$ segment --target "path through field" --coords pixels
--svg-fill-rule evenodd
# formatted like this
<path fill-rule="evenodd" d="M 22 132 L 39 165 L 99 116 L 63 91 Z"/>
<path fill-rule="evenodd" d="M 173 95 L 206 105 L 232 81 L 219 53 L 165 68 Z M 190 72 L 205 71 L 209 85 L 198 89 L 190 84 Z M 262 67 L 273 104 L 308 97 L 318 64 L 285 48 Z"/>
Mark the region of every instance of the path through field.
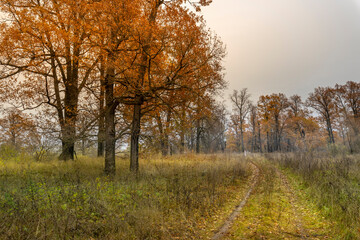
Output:
<path fill-rule="evenodd" d="M 247 193 L 244 197 L 242 201 L 219 230 L 213 236 L 212 240 L 225 239 L 332 239 L 331 234 L 331 223 L 324 219 L 319 213 L 317 208 L 306 203 L 306 196 L 301 195 L 301 191 L 294 188 L 291 183 L 291 179 L 281 170 L 268 162 L 264 161 L 258 161 L 254 164 L 254 170 L 252 182 Z"/>

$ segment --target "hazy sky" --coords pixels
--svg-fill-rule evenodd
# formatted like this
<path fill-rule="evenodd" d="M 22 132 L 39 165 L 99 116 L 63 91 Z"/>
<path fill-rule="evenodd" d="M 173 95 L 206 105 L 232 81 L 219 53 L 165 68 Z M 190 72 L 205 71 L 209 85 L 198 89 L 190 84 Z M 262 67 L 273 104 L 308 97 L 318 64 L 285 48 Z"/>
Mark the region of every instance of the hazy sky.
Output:
<path fill-rule="evenodd" d="M 226 72 L 226 79 L 229 83 L 229 87 L 226 93 L 226 98 L 235 89 L 241 89 L 247 87 L 252 95 L 252 99 L 256 101 L 261 94 L 266 94 L 282 92 L 289 96 L 293 94 L 298 94 L 305 98 L 317 86 L 332 86 L 336 83 L 344 83 L 349 80 L 360 81 L 360 0 L 213 0 L 212 4 L 202 10 L 209 27 L 222 38 L 227 47 L 228 54 L 225 60 Z"/>

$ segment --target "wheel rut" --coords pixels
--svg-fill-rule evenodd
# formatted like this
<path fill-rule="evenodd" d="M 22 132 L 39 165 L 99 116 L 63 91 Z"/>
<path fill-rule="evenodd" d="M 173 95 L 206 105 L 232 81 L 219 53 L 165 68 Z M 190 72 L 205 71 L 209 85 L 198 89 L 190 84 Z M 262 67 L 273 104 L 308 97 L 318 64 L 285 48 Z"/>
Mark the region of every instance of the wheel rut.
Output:
<path fill-rule="evenodd" d="M 228 232 L 232 226 L 237 217 L 240 215 L 242 209 L 247 202 L 250 196 L 253 191 L 259 180 L 259 177 L 260 169 L 256 164 L 251 161 L 250 162 L 252 165 L 253 171 L 253 175 L 251 179 L 251 184 L 246 194 L 240 204 L 236 206 L 232 213 L 229 216 L 223 224 L 216 232 L 211 239 L 214 240 L 218 240 L 223 238 Z"/>
<path fill-rule="evenodd" d="M 318 209 L 307 201 L 308 196 L 296 187 L 298 183 L 275 164 L 265 159 L 258 158 L 255 162 L 250 161 L 253 171 L 249 186 L 244 196 L 241 201 L 211 238 L 212 240 L 227 239 L 292 239 L 329 239 L 332 231 L 331 227 L 332 223 L 326 220 L 320 213 Z"/>

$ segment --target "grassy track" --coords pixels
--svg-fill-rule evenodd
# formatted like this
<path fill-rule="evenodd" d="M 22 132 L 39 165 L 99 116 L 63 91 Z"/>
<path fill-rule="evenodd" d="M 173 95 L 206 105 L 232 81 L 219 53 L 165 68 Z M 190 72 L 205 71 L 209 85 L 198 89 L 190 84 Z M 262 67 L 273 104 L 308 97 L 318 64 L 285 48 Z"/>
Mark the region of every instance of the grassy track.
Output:
<path fill-rule="evenodd" d="M 248 202 L 243 209 L 242 213 L 236 220 L 231 230 L 224 239 L 332 239 L 335 234 L 332 229 L 333 223 L 325 219 L 314 206 L 308 205 L 296 196 L 300 193 L 293 189 L 293 183 L 279 170 L 276 167 L 265 160 L 261 161 L 257 160 L 261 169 L 259 182 Z"/>

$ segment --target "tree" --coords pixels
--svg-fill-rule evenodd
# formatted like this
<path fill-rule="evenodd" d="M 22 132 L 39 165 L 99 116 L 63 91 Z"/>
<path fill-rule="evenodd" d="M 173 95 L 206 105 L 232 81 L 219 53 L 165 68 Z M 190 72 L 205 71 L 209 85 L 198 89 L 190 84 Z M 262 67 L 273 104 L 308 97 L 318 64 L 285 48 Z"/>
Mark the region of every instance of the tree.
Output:
<path fill-rule="evenodd" d="M 314 90 L 314 92 L 310 93 L 308 98 L 306 102 L 307 106 L 311 107 L 317 111 L 320 115 L 322 119 L 326 124 L 326 128 L 328 133 L 329 141 L 330 144 L 334 144 L 335 142 L 332 125 L 334 121 L 334 119 L 336 115 L 336 109 L 335 98 L 334 90 L 328 87 L 319 87 Z"/>
<path fill-rule="evenodd" d="M 283 130 L 285 126 L 286 120 L 287 118 L 285 114 L 285 110 L 289 107 L 289 103 L 287 98 L 284 94 L 280 93 L 279 94 L 275 94 L 260 96 L 258 103 L 259 114 L 262 120 L 262 124 L 265 128 L 267 139 L 267 149 L 269 152 L 276 151 L 281 151 L 281 138 Z"/>
<path fill-rule="evenodd" d="M 243 152 L 245 151 L 244 140 L 244 128 L 245 120 L 250 109 L 249 107 L 250 101 L 249 102 L 250 95 L 247 90 L 247 88 L 243 88 L 239 93 L 237 90 L 234 90 L 232 95 L 230 95 L 231 102 L 233 103 L 234 111 L 236 114 L 238 119 L 239 125 L 240 136 L 241 146 L 241 151 Z M 234 118 L 233 121 L 235 120 L 236 121 Z"/>
<path fill-rule="evenodd" d="M 105 173 L 110 174 L 115 174 L 115 143 L 116 139 L 115 120 L 116 109 L 121 105 L 127 105 L 132 111 L 130 150 L 130 169 L 136 173 L 139 167 L 138 162 L 139 143 L 142 118 L 156 104 L 169 105 L 165 102 L 170 92 L 189 91 L 202 95 L 207 92 L 214 91 L 223 85 L 221 60 L 224 55 L 224 50 L 220 40 L 208 32 L 201 17 L 185 8 L 182 0 L 165 1 L 161 0 L 137 1 L 115 0 L 111 1 L 100 1 L 93 3 L 96 7 L 91 8 L 94 26 L 91 40 L 93 45 L 99 47 L 101 68 L 104 73 L 103 78 L 103 84 L 105 102 L 103 110 L 106 133 L 105 134 Z M 201 1 L 193 4 L 197 7 L 204 5 L 208 5 L 211 1 Z M 99 138 L 102 124 L 99 119 Z M 182 24 L 178 25 L 179 20 Z M 101 92 L 97 95 L 102 96 Z"/>
<path fill-rule="evenodd" d="M 340 115 L 344 120 L 343 126 L 341 126 L 342 131 L 344 136 L 346 134 L 351 153 L 358 149 L 354 145 L 360 145 L 360 140 L 359 136 L 360 130 L 360 83 L 353 82 L 349 80 L 345 85 L 338 85 L 337 83 L 334 90 L 335 94 L 336 106 Z"/>
<path fill-rule="evenodd" d="M 251 129 L 252 136 L 251 141 L 251 151 L 256 152 L 261 152 L 261 133 L 260 124 L 257 107 L 251 103 L 249 105 L 249 121 Z"/>
<path fill-rule="evenodd" d="M 9 144 L 15 148 L 19 148 L 33 145 L 40 144 L 40 135 L 38 132 L 35 124 L 28 115 L 16 109 L 11 109 L 6 112 L 4 118 L 0 119 L 0 141 Z"/>
<path fill-rule="evenodd" d="M 3 67 L 0 78 L 19 77 L 16 88 L 21 104 L 26 108 L 35 108 L 46 104 L 55 110 L 61 130 L 62 152 L 59 159 L 66 160 L 74 158 L 74 146 L 76 138 L 76 125 L 78 113 L 79 96 L 87 82 L 99 59 L 91 54 L 93 49 L 90 39 L 93 31 L 90 10 L 93 3 L 89 1 L 64 0 L 60 1 L 51 0 L 47 1 L 41 0 L 37 1 L 25 0 L 4 0 L 0 2 L 1 11 L 6 17 L 7 23 L 3 28 L 1 35 L 0 63 Z"/>

